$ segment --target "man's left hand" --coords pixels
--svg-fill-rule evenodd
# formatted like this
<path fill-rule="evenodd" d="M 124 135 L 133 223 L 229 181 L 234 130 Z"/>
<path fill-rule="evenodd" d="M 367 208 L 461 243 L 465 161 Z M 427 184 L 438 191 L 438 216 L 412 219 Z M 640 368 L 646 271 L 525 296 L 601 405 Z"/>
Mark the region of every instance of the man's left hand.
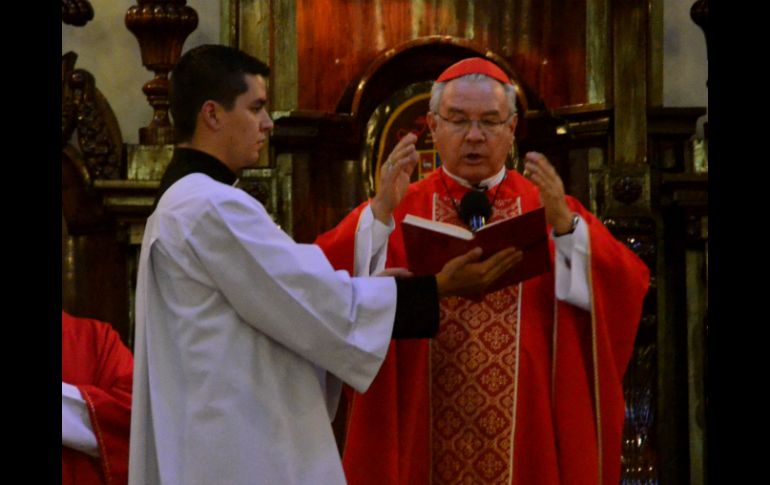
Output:
<path fill-rule="evenodd" d="M 539 188 L 541 201 L 545 209 L 546 222 L 552 226 L 556 234 L 565 234 L 571 229 L 573 214 L 566 202 L 563 182 L 554 168 L 543 154 L 536 152 L 528 152 L 525 156 L 525 176 L 528 172 L 529 179 Z"/>

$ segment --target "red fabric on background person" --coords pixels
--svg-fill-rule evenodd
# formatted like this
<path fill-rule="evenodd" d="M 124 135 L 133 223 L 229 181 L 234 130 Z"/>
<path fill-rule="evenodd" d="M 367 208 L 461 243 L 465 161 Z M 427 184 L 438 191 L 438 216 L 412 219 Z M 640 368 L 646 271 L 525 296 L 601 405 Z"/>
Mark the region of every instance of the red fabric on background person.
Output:
<path fill-rule="evenodd" d="M 649 278 L 648 268 L 575 199 L 567 196 L 569 208 L 582 216 L 589 230 L 589 281 L 592 297 L 592 313 L 555 299 L 553 272 L 486 296 L 480 304 L 459 297 L 441 300 L 441 325 L 437 339 L 393 342 L 379 374 L 366 394 L 351 394 L 343 462 L 349 484 L 429 484 L 468 477 L 484 483 L 545 484 L 617 484 L 620 476 L 620 458 L 624 411 L 622 378 L 631 354 Z M 472 321 L 481 331 L 479 341 L 493 334 L 507 342 L 498 353 L 508 352 L 495 370 L 497 382 L 508 386 L 508 396 L 494 388 L 489 393 L 477 392 L 485 384 L 472 382 L 459 397 L 452 388 L 452 381 L 469 383 L 470 377 L 446 371 L 454 365 L 440 349 L 443 342 L 474 342 L 473 338 L 454 337 L 466 331 L 459 320 Z M 400 225 L 407 212 L 425 218 L 460 223 L 452 210 L 439 170 L 423 181 L 410 185 L 408 194 L 393 213 L 397 225 L 389 240 L 386 267 L 407 266 Z M 499 188 L 494 211 L 501 217 L 525 212 L 541 206 L 537 187 L 512 170 Z M 356 227 L 365 203 L 317 241 L 335 266 L 352 272 Z M 487 363 L 499 357 L 480 343 L 455 355 Z M 452 456 L 441 447 L 444 439 L 468 448 L 467 456 Z M 458 201 L 467 190 L 444 175 L 450 194 Z M 477 413 L 463 432 L 457 416 L 464 412 Z M 447 399 L 459 403 L 459 410 L 444 404 Z M 510 322 L 507 334 L 500 334 L 501 327 Z M 500 405 L 512 404 L 506 416 Z M 487 190 L 490 199 L 498 187 Z M 506 444 L 505 433 L 515 436 Z M 487 379 L 493 373 L 486 373 L 477 380 Z"/>
<path fill-rule="evenodd" d="M 103 484 L 118 485 L 127 483 L 129 438 L 131 405 L 133 357 L 130 351 L 122 342 L 118 334 L 109 324 L 92 319 L 73 317 L 62 310 L 62 381 L 77 387 L 87 404 L 88 412 L 99 449 L 99 459 L 62 445 L 62 483 L 77 485 Z"/>

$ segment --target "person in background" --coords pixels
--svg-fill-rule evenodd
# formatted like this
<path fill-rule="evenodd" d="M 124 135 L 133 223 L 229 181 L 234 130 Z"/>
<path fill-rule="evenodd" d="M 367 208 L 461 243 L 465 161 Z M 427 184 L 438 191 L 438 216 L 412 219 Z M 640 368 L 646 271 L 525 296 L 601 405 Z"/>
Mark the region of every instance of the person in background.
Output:
<path fill-rule="evenodd" d="M 127 483 L 130 418 L 131 412 L 133 356 L 110 324 L 92 319 L 75 317 L 62 310 L 62 483 L 66 485 L 89 485 L 104 484 L 119 485 Z"/>

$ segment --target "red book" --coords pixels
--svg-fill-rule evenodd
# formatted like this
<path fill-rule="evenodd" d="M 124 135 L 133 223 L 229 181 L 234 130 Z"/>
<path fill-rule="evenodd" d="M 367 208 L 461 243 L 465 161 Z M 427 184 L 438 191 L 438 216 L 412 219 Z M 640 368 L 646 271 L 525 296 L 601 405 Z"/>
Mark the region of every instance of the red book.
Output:
<path fill-rule="evenodd" d="M 408 269 L 416 275 L 436 274 L 440 272 L 446 262 L 477 247 L 481 247 L 483 251 L 481 261 L 512 245 L 523 252 L 523 259 L 487 288 L 487 293 L 509 286 L 550 271 L 551 267 L 544 209 L 542 207 L 518 216 L 494 222 L 483 227 L 474 233 L 462 227 L 451 224 L 429 220 L 408 214 L 402 222 L 403 238 L 407 255 Z"/>

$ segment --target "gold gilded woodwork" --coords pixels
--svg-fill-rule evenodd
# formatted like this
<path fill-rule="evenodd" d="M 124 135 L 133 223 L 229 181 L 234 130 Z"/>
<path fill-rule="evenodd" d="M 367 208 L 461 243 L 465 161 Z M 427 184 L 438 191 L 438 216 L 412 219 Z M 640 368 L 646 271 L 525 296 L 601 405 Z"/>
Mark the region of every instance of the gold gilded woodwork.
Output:
<path fill-rule="evenodd" d="M 663 41 L 664 35 L 664 0 L 649 0 L 648 37 L 648 49 L 647 66 L 648 70 L 647 81 L 648 86 L 647 93 L 648 100 L 647 101 L 648 106 L 663 106 L 663 61 L 664 45 Z"/>
<path fill-rule="evenodd" d="M 639 61 L 647 59 L 647 3 L 617 2 L 613 6 L 614 11 L 613 18 L 613 105 L 615 109 L 614 128 L 614 154 L 610 161 L 615 165 L 628 164 L 647 164 L 647 63 Z"/>
<path fill-rule="evenodd" d="M 173 154 L 174 145 L 148 145 L 126 144 L 127 171 L 127 179 L 139 181 L 160 180 Z"/>
<path fill-rule="evenodd" d="M 272 3 L 274 7 L 273 38 L 274 58 L 270 61 L 272 72 L 272 82 L 270 87 L 272 94 L 272 107 L 277 110 L 289 110 L 298 108 L 298 91 L 299 87 L 297 33 L 297 17 L 295 0 L 279 0 Z"/>
<path fill-rule="evenodd" d="M 609 37 L 610 27 L 608 0 L 588 0 L 586 7 L 586 79 L 588 103 L 605 103 L 610 101 L 611 96 L 608 77 L 611 71 L 611 45 Z"/>

